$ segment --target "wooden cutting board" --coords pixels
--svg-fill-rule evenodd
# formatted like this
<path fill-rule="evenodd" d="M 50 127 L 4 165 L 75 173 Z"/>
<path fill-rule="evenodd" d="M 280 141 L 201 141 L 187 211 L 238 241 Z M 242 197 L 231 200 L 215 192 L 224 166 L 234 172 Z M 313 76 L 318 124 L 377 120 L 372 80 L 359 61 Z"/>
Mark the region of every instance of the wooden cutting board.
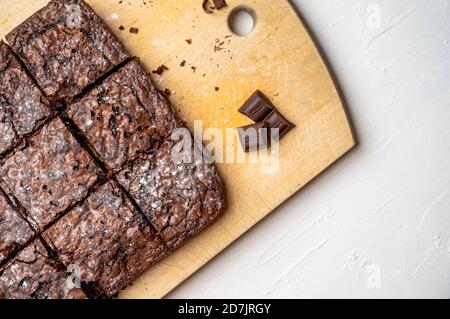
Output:
<path fill-rule="evenodd" d="M 203 120 L 203 128 L 216 127 L 223 131 L 251 123 L 249 119 L 237 112 L 237 108 L 257 89 L 262 90 L 288 119 L 298 126 L 281 141 L 279 167 L 277 174 L 264 174 L 262 168 L 268 164 L 234 163 L 217 164 L 226 186 L 227 208 L 224 217 L 166 259 L 146 272 L 120 295 L 124 298 L 161 298 L 224 249 L 353 147 L 355 142 L 346 112 L 332 79 L 310 37 L 287 0 L 228 0 L 229 7 L 211 14 L 204 13 L 201 6 L 202 0 L 169 1 L 165 0 L 87 0 L 123 42 L 133 55 L 140 57 L 150 72 L 163 64 L 171 69 L 160 76 L 154 77 L 162 89 L 170 88 L 173 106 L 192 128 L 194 120 Z M 0 0 L 0 36 L 2 37 L 38 9 L 46 4 L 48 0 Z M 231 11 L 242 4 L 253 10 L 256 21 L 253 31 L 248 36 L 240 37 L 232 33 L 227 22 Z M 130 27 L 140 28 L 138 34 L 129 33 Z M 184 67 L 179 65 L 183 60 L 187 61 Z M 232 149 L 240 149 L 236 142 Z M 125 30 L 118 30 L 123 25 Z"/>

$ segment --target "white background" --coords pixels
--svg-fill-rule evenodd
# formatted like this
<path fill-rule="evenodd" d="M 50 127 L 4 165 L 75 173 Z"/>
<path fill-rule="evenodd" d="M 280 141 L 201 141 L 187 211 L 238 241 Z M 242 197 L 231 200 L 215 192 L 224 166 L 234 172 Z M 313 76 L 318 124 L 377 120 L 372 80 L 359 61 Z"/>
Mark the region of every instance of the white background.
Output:
<path fill-rule="evenodd" d="M 273 213 L 169 295 L 173 298 L 307 298 L 323 297 L 364 298 L 399 297 L 450 298 L 450 0 L 360 0 L 293 0 L 295 5 L 314 34 L 328 59 L 346 98 L 360 144 L 357 148 Z M 377 22 L 377 9 L 381 18 Z"/>

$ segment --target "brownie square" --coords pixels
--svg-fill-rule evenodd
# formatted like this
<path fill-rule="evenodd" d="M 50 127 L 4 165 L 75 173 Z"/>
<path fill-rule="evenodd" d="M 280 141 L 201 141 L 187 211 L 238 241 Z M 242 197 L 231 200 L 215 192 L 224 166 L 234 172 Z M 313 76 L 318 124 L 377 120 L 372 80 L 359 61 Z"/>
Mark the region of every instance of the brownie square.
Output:
<path fill-rule="evenodd" d="M 55 118 L 29 140 L 29 146 L 23 150 L 19 150 L 0 167 L 0 172 L 8 194 L 14 196 L 27 211 L 27 220 L 40 231 L 53 221 L 62 212 L 87 196 L 90 188 L 98 179 L 99 170 L 88 154 L 78 143 L 64 125 L 59 118 Z"/>
<path fill-rule="evenodd" d="M 97 297 L 111 297 L 117 294 L 119 290 L 128 284 L 143 271 L 160 259 L 166 254 L 167 249 L 163 242 L 154 232 L 143 216 L 139 214 L 118 186 L 109 181 L 93 194 L 81 205 L 75 208 L 51 227 L 43 234 L 44 238 L 57 253 L 60 259 L 66 266 L 71 265 L 78 267 L 80 279 L 90 292 Z"/>
<path fill-rule="evenodd" d="M 36 239 L 9 262 L 4 267 L 0 268 L 0 299 L 85 299 L 86 296 L 81 289 L 75 287 L 70 274 L 66 273 L 56 261 L 52 258 L 50 253 L 43 244 L 40 239 Z"/>
<path fill-rule="evenodd" d="M 195 147 L 187 148 L 180 152 L 180 145 L 167 140 L 157 151 L 150 156 L 144 156 L 134 162 L 118 174 L 117 179 L 130 194 L 171 249 L 177 248 L 187 239 L 193 236 L 214 221 L 222 213 L 224 205 L 222 182 L 214 166 L 207 161 L 194 159 Z M 179 161 L 181 157 L 186 157 L 187 161 Z M 180 154 L 174 157 L 173 154 Z"/>
<path fill-rule="evenodd" d="M 164 96 L 159 92 L 138 60 L 133 60 L 92 90 L 80 100 L 70 105 L 67 111 L 68 115 L 86 137 L 89 143 L 95 150 L 98 156 L 110 170 L 117 171 L 125 163 L 135 158 L 138 153 L 153 149 L 162 144 L 163 140 L 178 126 L 176 115 Z"/>
<path fill-rule="evenodd" d="M 15 211 L 1 193 L 0 195 L 0 264 L 2 264 L 13 254 L 21 248 L 34 236 L 34 232 L 25 220 Z"/>
<path fill-rule="evenodd" d="M 51 115 L 50 105 L 43 94 L 28 75 L 7 45 L 2 41 L 0 41 L 0 156 L 21 142 L 24 136 L 33 132 Z"/>
<path fill-rule="evenodd" d="M 105 24 L 83 0 L 53 0 L 45 7 L 37 12 L 16 28 L 5 37 L 14 50 L 21 58 L 32 75 L 48 97 L 54 100 L 70 100 L 85 88 L 114 67 L 126 60 L 128 56 L 123 46 Z"/>

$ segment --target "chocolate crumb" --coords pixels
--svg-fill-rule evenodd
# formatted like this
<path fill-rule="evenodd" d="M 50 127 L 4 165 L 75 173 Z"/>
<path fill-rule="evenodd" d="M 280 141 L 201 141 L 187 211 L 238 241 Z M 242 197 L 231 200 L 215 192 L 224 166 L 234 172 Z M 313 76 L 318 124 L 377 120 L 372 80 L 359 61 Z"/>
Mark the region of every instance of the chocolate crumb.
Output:
<path fill-rule="evenodd" d="M 139 31 L 139 29 L 135 27 L 131 27 L 129 31 L 129 32 L 133 34 L 137 34 Z"/>
<path fill-rule="evenodd" d="M 169 70 L 169 68 L 163 64 L 163 65 L 160 66 L 155 70 L 151 72 L 154 74 L 162 75 L 164 72 Z"/>
<path fill-rule="evenodd" d="M 197 69 L 197 67 L 193 66 L 191 66 L 191 68 L 193 71 L 195 73 Z"/>
<path fill-rule="evenodd" d="M 183 67 L 186 65 L 186 60 L 182 60 L 184 61 L 181 61 L 180 66 Z"/>
<path fill-rule="evenodd" d="M 167 89 L 167 87 L 164 91 L 164 93 L 168 96 L 172 95 L 171 94 L 171 93 L 170 89 Z"/>
<path fill-rule="evenodd" d="M 187 39 L 185 40 L 190 46 L 192 43 L 192 39 Z"/>
<path fill-rule="evenodd" d="M 216 92 L 220 90 L 220 88 L 216 86 L 215 89 Z"/>
<path fill-rule="evenodd" d="M 126 28 L 122 25 L 120 25 L 119 28 L 120 31 L 124 31 L 125 29 Z"/>

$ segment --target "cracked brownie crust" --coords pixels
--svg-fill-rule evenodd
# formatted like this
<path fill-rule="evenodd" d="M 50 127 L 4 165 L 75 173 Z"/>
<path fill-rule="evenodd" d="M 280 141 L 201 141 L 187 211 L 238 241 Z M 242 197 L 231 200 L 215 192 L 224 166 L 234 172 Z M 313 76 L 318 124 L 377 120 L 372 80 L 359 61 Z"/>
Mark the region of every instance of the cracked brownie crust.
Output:
<path fill-rule="evenodd" d="M 167 140 L 153 155 L 136 160 L 132 165 L 118 174 L 118 180 L 130 194 L 171 249 L 176 249 L 186 240 L 192 237 L 214 221 L 223 212 L 224 202 L 222 183 L 214 165 L 204 160 L 195 160 L 194 154 L 196 147 L 179 151 L 179 144 Z M 180 156 L 188 156 L 191 162 L 179 161 L 172 151 L 179 152 Z"/>
<path fill-rule="evenodd" d="M 0 40 L 0 156 L 21 142 L 24 136 L 35 131 L 38 126 L 51 115 L 50 105 L 39 89 L 28 75 L 7 45 Z"/>
<path fill-rule="evenodd" d="M 75 208 L 45 232 L 43 237 L 57 253 L 62 262 L 67 266 L 71 264 L 79 268 L 79 274 L 80 278 L 90 292 L 96 297 L 111 297 L 143 271 L 160 259 L 168 252 L 166 247 L 139 213 L 135 211 L 134 207 L 118 187 L 112 182 L 108 182 L 86 200 L 84 204 Z"/>
<path fill-rule="evenodd" d="M 3 264 L 12 254 L 16 252 L 30 240 L 34 235 L 34 233 L 26 221 L 16 212 L 14 210 L 3 196 L 4 195 L 0 194 L 0 264 Z"/>
<path fill-rule="evenodd" d="M 178 124 L 174 112 L 166 100 L 153 84 L 138 60 L 133 60 L 92 90 L 80 100 L 70 105 L 67 111 L 68 115 L 87 138 L 88 142 L 91 144 L 102 161 L 111 171 L 117 171 L 125 163 L 135 158 L 138 153 L 157 148 L 170 134 Z"/>
<path fill-rule="evenodd" d="M 18 151 L 0 167 L 0 174 L 7 188 L 7 192 L 15 197 L 27 211 L 27 218 L 37 229 L 41 230 L 54 221 L 59 214 L 88 195 L 88 191 L 98 178 L 99 170 L 88 154 L 78 143 L 60 120 L 56 118 L 46 125 L 29 141 L 29 145 L 26 149 Z"/>
<path fill-rule="evenodd" d="M 36 239 L 13 259 L 0 269 L 0 299 L 86 299 L 85 294 L 79 289 L 73 287 L 70 277 L 51 256 L 43 244 L 40 239 Z"/>
<path fill-rule="evenodd" d="M 53 0 L 45 7 L 36 13 L 7 35 L 6 38 L 14 50 L 23 60 L 29 70 L 47 96 L 53 100 L 64 100 L 69 101 L 85 88 L 114 67 L 127 59 L 128 55 L 123 46 L 116 38 L 106 25 L 84 1 L 78 0 Z"/>

